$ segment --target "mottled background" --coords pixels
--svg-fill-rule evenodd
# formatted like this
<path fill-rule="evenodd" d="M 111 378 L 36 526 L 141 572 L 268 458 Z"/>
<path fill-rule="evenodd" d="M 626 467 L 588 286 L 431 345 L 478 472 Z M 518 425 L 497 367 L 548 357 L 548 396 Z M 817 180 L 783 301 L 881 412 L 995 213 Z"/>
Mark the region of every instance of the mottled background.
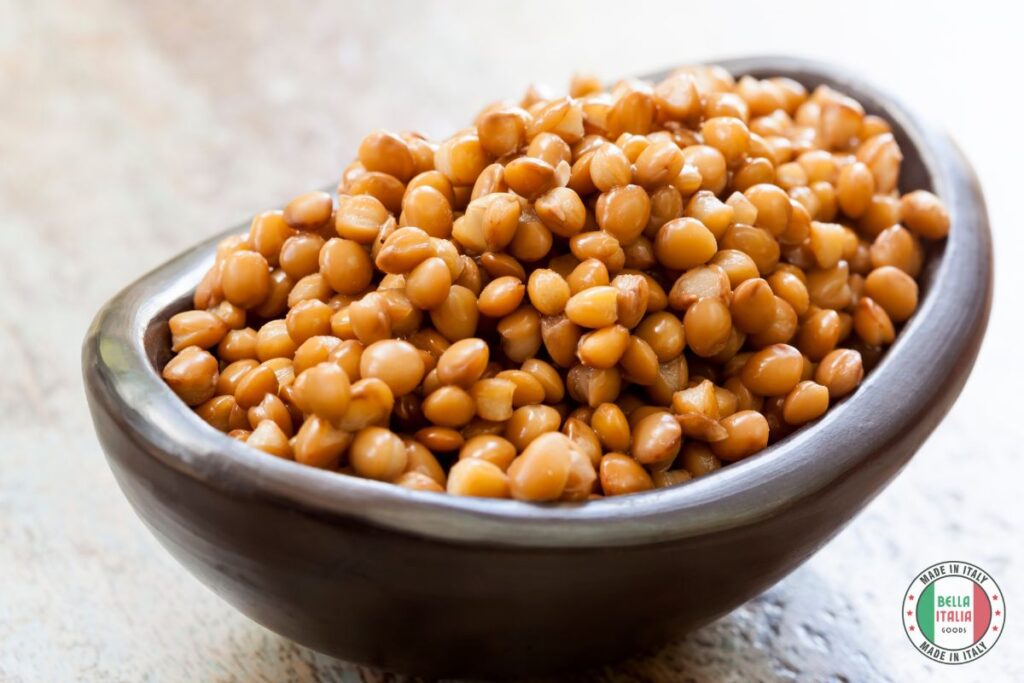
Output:
<path fill-rule="evenodd" d="M 1023 680 L 1024 629 L 1011 614 L 1024 603 L 1024 498 L 1021 494 L 1020 292 L 1024 284 L 1021 213 L 1021 19 L 1001 3 L 785 3 L 586 2 L 374 3 L 133 2 L 110 0 L 0 0 L 0 681 L 373 681 L 385 678 L 321 656 L 281 639 L 236 613 L 176 565 L 139 523 L 117 489 L 92 433 L 79 378 L 78 345 L 95 310 L 120 287 L 190 244 L 295 194 L 334 181 L 367 130 L 382 126 L 442 135 L 467 122 L 475 108 L 541 80 L 563 88 L 574 69 L 591 70 L 610 80 L 692 60 L 757 53 L 812 55 L 854 68 L 952 131 L 978 169 L 988 198 L 997 251 L 997 295 L 989 335 L 971 380 L 954 410 L 902 476 L 829 546 L 767 594 L 664 650 L 590 676 L 611 680 Z M 945 558 L 975 561 L 998 578 L 1011 605 L 1009 628 L 995 651 L 961 668 L 935 666 L 909 647 L 896 611 L 913 573 Z"/>

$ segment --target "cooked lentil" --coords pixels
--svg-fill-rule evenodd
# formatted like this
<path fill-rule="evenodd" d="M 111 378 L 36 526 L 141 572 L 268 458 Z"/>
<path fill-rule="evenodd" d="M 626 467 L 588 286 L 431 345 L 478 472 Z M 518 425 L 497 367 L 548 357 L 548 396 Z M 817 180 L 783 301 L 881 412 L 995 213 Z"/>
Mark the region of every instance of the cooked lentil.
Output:
<path fill-rule="evenodd" d="M 535 91 L 519 103 L 490 105 L 468 128 L 437 144 L 415 134 L 377 130 L 366 136 L 334 195 L 316 190 L 254 217 L 247 233 L 225 239 L 193 296 L 193 307 L 168 319 L 171 358 L 161 371 L 166 382 L 207 424 L 262 451 L 311 466 L 388 482 L 413 490 L 530 501 L 580 501 L 680 484 L 756 453 L 848 396 L 917 308 L 927 241 L 945 238 L 952 226 L 942 200 L 924 188 L 901 195 L 897 189 L 902 154 L 888 123 L 824 85 L 811 92 L 790 79 L 733 78 L 717 67 L 690 67 L 654 85 L 625 80 L 606 92 L 592 75 L 573 78 L 569 97 L 549 99 Z"/>

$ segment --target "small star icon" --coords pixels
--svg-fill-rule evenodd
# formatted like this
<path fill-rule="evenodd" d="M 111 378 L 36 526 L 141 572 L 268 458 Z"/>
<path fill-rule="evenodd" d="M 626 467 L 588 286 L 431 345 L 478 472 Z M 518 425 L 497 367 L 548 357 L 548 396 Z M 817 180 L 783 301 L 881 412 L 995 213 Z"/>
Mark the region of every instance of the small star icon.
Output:
<path fill-rule="evenodd" d="M 992 598 L 992 600 L 998 600 L 999 598 L 999 596 L 997 595 L 993 595 Z"/>
<path fill-rule="evenodd" d="M 992 629 L 994 631 L 998 631 L 998 626 L 993 626 Z"/>
<path fill-rule="evenodd" d="M 914 596 L 913 595 L 909 595 L 907 599 L 911 601 L 914 600 Z"/>
<path fill-rule="evenodd" d="M 914 631 L 915 629 L 916 628 L 912 625 L 908 627 L 910 631 Z"/>
<path fill-rule="evenodd" d="M 913 614 L 912 610 L 908 610 L 907 613 L 908 616 L 911 616 Z"/>
<path fill-rule="evenodd" d="M 1001 615 L 1001 611 L 997 610 L 996 609 L 995 614 L 996 616 L 1000 616 Z"/>

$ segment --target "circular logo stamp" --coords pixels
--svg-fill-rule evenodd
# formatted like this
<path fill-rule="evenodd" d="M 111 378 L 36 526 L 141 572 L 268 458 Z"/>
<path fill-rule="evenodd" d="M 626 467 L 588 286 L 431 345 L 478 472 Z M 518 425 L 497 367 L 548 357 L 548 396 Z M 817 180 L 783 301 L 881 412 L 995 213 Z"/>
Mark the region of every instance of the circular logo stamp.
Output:
<path fill-rule="evenodd" d="M 984 655 L 995 645 L 1003 631 L 1006 611 L 1002 591 L 991 576 L 976 565 L 958 561 L 949 561 L 932 565 L 917 575 L 906 592 L 903 603 L 903 624 L 910 641 L 918 651 L 934 661 L 946 664 L 961 664 L 970 662 Z"/>

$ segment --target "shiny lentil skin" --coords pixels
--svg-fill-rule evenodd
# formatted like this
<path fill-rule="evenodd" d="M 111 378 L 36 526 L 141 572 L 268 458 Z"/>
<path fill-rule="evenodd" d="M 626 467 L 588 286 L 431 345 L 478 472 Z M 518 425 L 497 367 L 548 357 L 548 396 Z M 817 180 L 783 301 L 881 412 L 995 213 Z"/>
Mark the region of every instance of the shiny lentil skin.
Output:
<path fill-rule="evenodd" d="M 713 453 L 707 444 L 691 441 L 684 445 L 681 455 L 681 464 L 694 478 L 704 476 L 721 468 L 722 464 L 720 459 Z"/>
<path fill-rule="evenodd" d="M 572 463 L 571 453 L 577 449 L 574 443 L 566 436 L 558 432 L 550 432 L 536 438 L 526 448 L 510 465 L 508 472 L 510 490 L 512 497 L 521 500 L 540 502 L 556 500 L 562 495 L 568 482 Z"/>
<path fill-rule="evenodd" d="M 736 413 L 722 420 L 722 424 L 726 429 L 728 435 L 725 439 L 711 443 L 712 451 L 722 460 L 733 461 L 742 459 L 762 449 L 767 445 L 769 436 L 768 422 L 761 413 L 750 410 L 744 410 Z"/>
<path fill-rule="evenodd" d="M 228 325 L 219 317 L 208 311 L 193 310 L 176 314 L 169 319 L 168 324 L 171 333 L 172 341 L 171 351 L 178 352 L 189 346 L 197 346 L 204 349 L 208 349 L 218 344 L 228 332 Z"/>
<path fill-rule="evenodd" d="M 314 191 L 297 196 L 286 205 L 283 212 L 284 221 L 293 229 L 305 231 L 313 231 L 319 229 L 327 223 L 331 216 L 333 208 L 333 200 L 330 194 L 320 191 Z"/>
<path fill-rule="evenodd" d="M 449 473 L 447 481 L 447 492 L 454 495 L 491 498 L 508 498 L 510 493 L 509 478 L 503 470 L 493 463 L 483 459 L 475 458 L 460 459 L 453 465 Z"/>
<path fill-rule="evenodd" d="M 445 301 L 452 283 L 451 271 L 443 259 L 435 256 L 426 259 L 418 264 L 406 277 L 406 294 L 414 305 L 424 310 L 429 310 L 441 305 Z"/>
<path fill-rule="evenodd" d="M 883 266 L 870 271 L 864 283 L 864 293 L 880 305 L 885 311 L 893 322 L 902 322 L 908 319 L 917 307 L 918 301 L 918 285 L 907 273 L 893 266 Z"/>
<path fill-rule="evenodd" d="M 205 402 L 215 395 L 218 379 L 218 365 L 216 359 L 208 352 L 196 346 L 191 346 L 183 349 L 163 368 L 162 376 L 175 393 L 189 406 L 196 406 Z"/>
<path fill-rule="evenodd" d="M 828 389 L 830 398 L 834 400 L 845 396 L 853 391 L 860 382 L 864 373 L 861 355 L 858 351 L 851 349 L 838 349 L 826 355 L 818 365 L 814 377 L 815 381 Z"/>
<path fill-rule="evenodd" d="M 371 426 L 361 430 L 356 434 L 349 451 L 350 464 L 359 475 L 368 478 L 389 481 L 400 475 L 405 469 L 408 457 L 405 445 L 397 435 L 384 428 Z"/>
<path fill-rule="evenodd" d="M 643 465 L 651 465 L 671 462 L 678 453 L 682 443 L 683 434 L 679 422 L 666 412 L 659 412 L 648 416 L 638 422 L 633 430 L 631 452 L 636 461 Z"/>
<path fill-rule="evenodd" d="M 918 190 L 905 195 L 901 198 L 900 213 L 902 220 L 906 226 L 920 236 L 931 239 L 941 239 L 948 234 L 950 227 L 950 221 L 948 212 L 937 196 L 925 190 Z"/>
<path fill-rule="evenodd" d="M 655 487 L 650 475 L 636 460 L 622 453 L 608 453 L 602 457 L 599 470 L 601 486 L 606 496 L 614 496 L 643 492 Z"/>
<path fill-rule="evenodd" d="M 472 338 L 458 341 L 448 347 L 441 355 L 437 362 L 438 380 L 443 384 L 456 384 L 463 387 L 469 387 L 482 376 L 485 371 L 489 361 L 489 347 L 482 339 Z"/>
<path fill-rule="evenodd" d="M 516 408 L 507 422 L 505 427 L 504 436 L 518 451 L 522 451 L 542 434 L 555 432 L 561 427 L 561 415 L 554 407 L 543 405 L 530 405 Z"/>
<path fill-rule="evenodd" d="M 242 308 L 252 308 L 263 302 L 269 294 L 271 285 L 270 268 L 265 257 L 255 251 L 239 250 L 232 253 L 224 260 L 221 281 L 225 298 L 232 303 Z"/>
<path fill-rule="evenodd" d="M 688 308 L 683 320 L 688 347 L 698 356 L 707 357 L 713 356 L 723 350 L 728 343 L 733 329 L 729 307 L 720 298 L 702 298 Z"/>
<path fill-rule="evenodd" d="M 783 405 L 783 417 L 786 422 L 793 425 L 803 424 L 819 417 L 827 410 L 829 403 L 829 395 L 828 388 L 811 381 L 802 381 L 786 395 Z"/>
<path fill-rule="evenodd" d="M 360 373 L 363 378 L 378 378 L 385 382 L 396 397 L 410 393 L 419 385 L 425 373 L 425 368 L 422 357 L 410 343 L 398 340 L 382 340 L 369 345 L 362 352 L 360 364 Z"/>
<path fill-rule="evenodd" d="M 334 193 L 313 190 L 254 217 L 246 233 L 222 239 L 187 308 L 168 318 L 170 358 L 160 372 L 170 388 L 210 426 L 271 456 L 423 492 L 550 503 L 577 502 L 683 484 L 747 457 L 820 416 L 856 388 L 922 304 L 918 281 L 932 243 L 955 229 L 941 198 L 924 188 L 901 193 L 899 143 L 888 122 L 826 85 L 809 90 L 788 78 L 733 77 L 718 67 L 683 67 L 654 85 L 625 79 L 606 90 L 592 74 L 573 77 L 567 97 L 532 90 L 523 98 L 488 105 L 467 127 L 436 143 L 417 133 L 376 130 L 364 136 Z"/>
<path fill-rule="evenodd" d="M 459 459 L 475 458 L 485 460 L 499 467 L 502 471 L 506 471 L 517 455 L 516 447 L 506 439 L 498 435 L 480 434 L 468 439 L 460 450 Z"/>
<path fill-rule="evenodd" d="M 347 373 L 337 364 L 325 362 L 303 372 L 296 378 L 294 399 L 303 412 L 314 414 L 327 420 L 334 421 L 341 419 L 347 412 L 351 396 L 350 382 Z"/>
<path fill-rule="evenodd" d="M 803 357 L 797 349 L 786 344 L 775 344 L 762 349 L 751 356 L 743 367 L 741 378 L 744 384 L 753 392 L 763 396 L 776 396 L 788 393 L 800 380 L 803 367 Z"/>
<path fill-rule="evenodd" d="M 352 433 L 337 428 L 328 421 L 314 415 L 306 420 L 302 425 L 293 441 L 293 454 L 296 461 L 303 464 L 324 469 L 334 469 L 338 464 L 343 454 L 353 441 Z"/>

